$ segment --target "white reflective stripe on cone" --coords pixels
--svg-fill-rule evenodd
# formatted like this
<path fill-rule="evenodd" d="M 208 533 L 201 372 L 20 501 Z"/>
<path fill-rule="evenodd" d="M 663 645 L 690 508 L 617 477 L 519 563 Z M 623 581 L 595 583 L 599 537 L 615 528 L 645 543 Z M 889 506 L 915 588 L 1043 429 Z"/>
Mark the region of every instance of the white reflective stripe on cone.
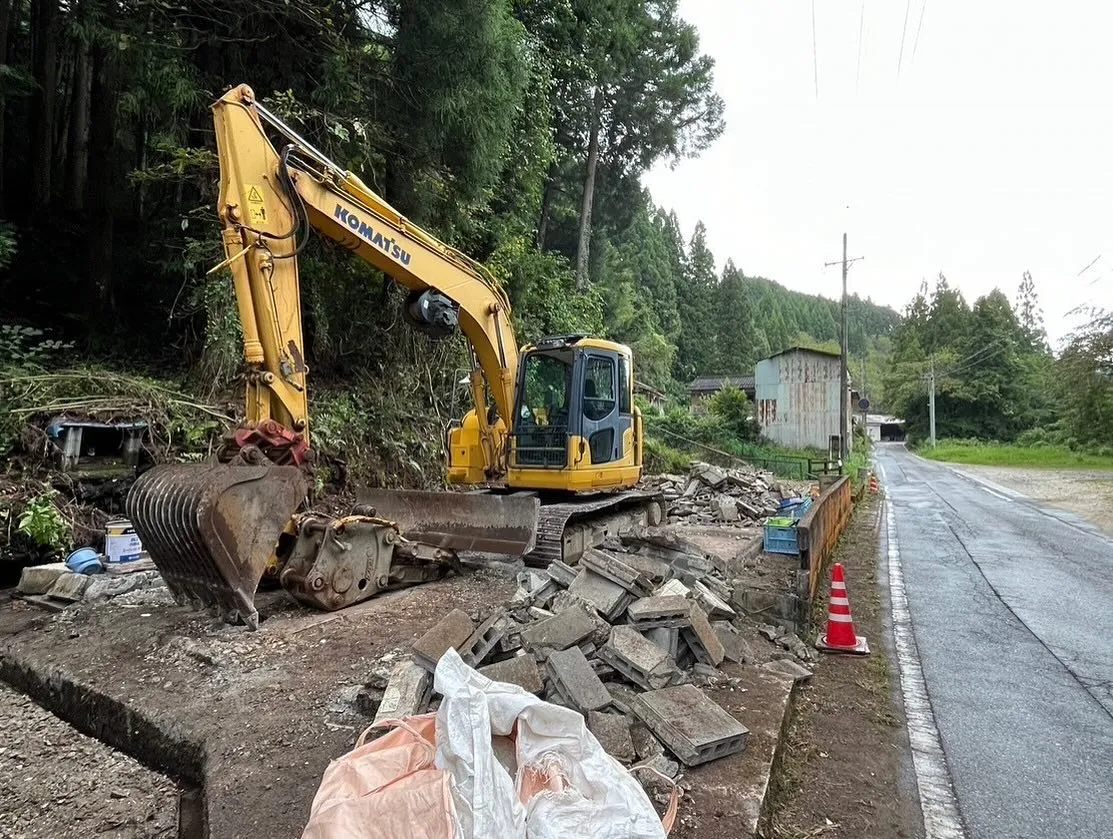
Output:
<path fill-rule="evenodd" d="M 833 582 L 831 587 L 833 591 L 845 591 L 846 587 L 844 582 Z"/>
<path fill-rule="evenodd" d="M 849 602 L 848 598 L 844 597 L 831 597 L 829 601 L 830 605 L 834 605 L 849 606 Z"/>
<path fill-rule="evenodd" d="M 846 615 L 831 613 L 829 613 L 828 618 L 829 621 L 838 622 L 852 623 L 852 616 L 848 614 Z"/>

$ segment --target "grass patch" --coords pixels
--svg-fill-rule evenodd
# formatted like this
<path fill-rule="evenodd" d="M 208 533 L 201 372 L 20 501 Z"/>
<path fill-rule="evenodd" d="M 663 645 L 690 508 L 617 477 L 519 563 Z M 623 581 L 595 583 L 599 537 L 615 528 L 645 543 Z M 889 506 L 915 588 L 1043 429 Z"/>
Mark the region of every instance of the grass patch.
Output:
<path fill-rule="evenodd" d="M 964 464 L 1042 468 L 1072 468 L 1113 469 L 1113 455 L 1073 450 L 1065 446 L 1053 445 L 1027 446 L 985 442 L 942 440 L 933 450 L 928 443 L 921 445 L 917 450 L 923 457 L 934 460 Z"/>

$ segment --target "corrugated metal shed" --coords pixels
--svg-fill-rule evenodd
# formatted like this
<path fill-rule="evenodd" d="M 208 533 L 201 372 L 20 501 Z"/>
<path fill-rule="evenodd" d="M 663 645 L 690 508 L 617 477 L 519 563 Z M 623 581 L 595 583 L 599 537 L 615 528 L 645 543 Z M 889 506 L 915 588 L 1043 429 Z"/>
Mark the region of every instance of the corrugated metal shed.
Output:
<path fill-rule="evenodd" d="M 840 435 L 840 356 L 826 352 L 798 347 L 786 350 L 758 362 L 755 369 L 755 396 L 758 420 L 764 436 L 781 445 L 792 448 L 812 447 L 826 451 L 831 437 Z"/>

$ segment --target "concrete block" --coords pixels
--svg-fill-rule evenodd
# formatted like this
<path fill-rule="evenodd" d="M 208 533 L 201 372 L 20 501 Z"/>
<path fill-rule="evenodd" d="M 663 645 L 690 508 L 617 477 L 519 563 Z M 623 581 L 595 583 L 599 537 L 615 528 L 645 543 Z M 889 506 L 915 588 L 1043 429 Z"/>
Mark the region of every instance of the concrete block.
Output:
<path fill-rule="evenodd" d="M 591 711 L 587 716 L 587 727 L 595 736 L 606 752 L 616 759 L 627 762 L 634 760 L 636 756 L 631 735 L 631 723 L 629 718 L 622 714 L 603 713 L 598 711 Z"/>
<path fill-rule="evenodd" d="M 744 750 L 748 741 L 749 730 L 693 685 L 679 685 L 649 692 L 637 698 L 633 704 L 634 713 L 686 766 L 694 766 Z"/>
<path fill-rule="evenodd" d="M 539 695 L 543 692 L 543 685 L 539 669 L 534 658 L 529 655 L 520 655 L 482 667 L 478 669 L 479 673 L 494 681 L 507 683 L 516 685 L 531 693 Z"/>
<path fill-rule="evenodd" d="M 693 598 L 698 602 L 711 619 L 723 618 L 728 620 L 736 616 L 736 613 L 725 600 L 713 591 L 703 581 L 697 580 L 692 587 Z"/>
<path fill-rule="evenodd" d="M 812 672 L 802 665 L 790 659 L 779 659 L 762 664 L 761 668 L 792 679 L 796 682 L 806 682 L 811 678 Z"/>
<path fill-rule="evenodd" d="M 690 607 L 689 620 L 689 626 L 681 629 L 682 636 L 698 661 L 717 667 L 721 664 L 724 657 L 724 648 L 711 626 L 706 614 L 698 604 L 692 603 Z"/>
<path fill-rule="evenodd" d="M 90 582 L 90 578 L 84 574 L 70 573 L 60 575 L 47 593 L 48 597 L 69 602 L 76 602 L 82 599 L 85 591 Z"/>
<path fill-rule="evenodd" d="M 138 572 L 116 576 L 111 576 L 106 574 L 98 575 L 90 581 L 85 591 L 84 600 L 91 602 L 95 602 L 109 599 L 133 591 L 161 583 L 162 579 L 156 570 L 148 572 Z"/>
<path fill-rule="evenodd" d="M 731 597 L 731 604 L 738 610 L 749 616 L 765 621 L 774 622 L 773 619 L 795 621 L 798 613 L 798 599 L 796 595 L 780 592 L 736 586 Z"/>
<path fill-rule="evenodd" d="M 728 495 L 720 494 L 714 498 L 711 507 L 717 518 L 721 521 L 729 523 L 736 522 L 740 520 L 739 506 L 735 499 Z"/>
<path fill-rule="evenodd" d="M 724 650 L 724 659 L 743 664 L 751 664 L 755 662 L 755 655 L 750 645 L 741 634 L 736 631 L 732 624 L 724 621 L 712 622 L 712 627 Z"/>
<path fill-rule="evenodd" d="M 595 608 L 608 622 L 616 620 L 630 601 L 629 593 L 625 588 L 585 567 L 582 568 L 568 589 L 568 593 L 585 601 Z"/>
<path fill-rule="evenodd" d="M 412 650 L 413 660 L 430 672 L 434 671 L 437 663 L 441 657 L 449 648 L 459 649 L 468 641 L 475 629 L 473 622 L 462 610 L 455 609 L 446 615 L 413 645 Z"/>
<path fill-rule="evenodd" d="M 577 575 L 577 570 L 557 559 L 549 565 L 547 572 L 550 579 L 559 585 L 564 588 L 568 588 Z"/>
<path fill-rule="evenodd" d="M 678 595 L 666 595 L 642 598 L 631 603 L 627 609 L 627 620 L 640 631 L 662 627 L 678 627 L 687 625 L 692 602 Z"/>
<path fill-rule="evenodd" d="M 547 647 L 557 650 L 562 650 L 580 643 L 591 635 L 595 627 L 593 620 L 582 608 L 573 607 L 522 629 L 521 634 L 522 643 L 528 649 Z"/>
<path fill-rule="evenodd" d="M 638 571 L 647 578 L 652 586 L 658 586 L 672 576 L 672 568 L 668 563 L 656 558 L 639 553 L 623 553 L 620 560 Z"/>
<path fill-rule="evenodd" d="M 660 627 L 647 630 L 644 634 L 646 638 L 664 650 L 675 660 L 678 658 L 680 649 L 680 632 L 679 628 L 673 627 Z"/>
<path fill-rule="evenodd" d="M 638 597 L 645 597 L 651 593 L 652 587 L 647 577 L 615 556 L 597 549 L 592 549 L 584 553 L 581 559 L 580 564 L 601 576 L 621 586 L 632 594 Z"/>
<path fill-rule="evenodd" d="M 432 674 L 422 666 L 410 660 L 401 660 L 394 666 L 373 721 L 377 722 L 390 719 L 402 719 L 422 712 L 430 697 L 433 683 Z"/>
<path fill-rule="evenodd" d="M 545 662 L 545 668 L 557 693 L 567 700 L 570 706 L 584 714 L 606 707 L 611 703 L 611 696 L 588 662 L 581 650 L 577 646 L 566 650 L 553 652 Z"/>
<path fill-rule="evenodd" d="M 684 597 L 688 597 L 692 590 L 678 579 L 670 579 L 656 589 L 652 596 L 665 596 L 674 595 Z"/>
<path fill-rule="evenodd" d="M 42 595 L 47 593 L 59 578 L 64 574 L 71 573 L 64 562 L 25 567 L 22 571 L 17 588 L 18 593 L 25 595 Z"/>
<path fill-rule="evenodd" d="M 712 465 L 700 462 L 692 464 L 690 472 L 690 476 L 697 479 L 705 486 L 715 489 L 720 487 L 727 481 L 727 474 L 722 470 Z"/>
<path fill-rule="evenodd" d="M 509 630 L 507 622 L 508 618 L 504 610 L 496 610 L 477 627 L 457 651 L 469 666 L 475 667 L 485 660 L 505 636 Z"/>
<path fill-rule="evenodd" d="M 651 690 L 666 686 L 676 675 L 676 669 L 672 659 L 665 650 L 653 643 L 629 626 L 617 626 L 612 629 L 608 643 L 599 650 L 599 656 L 624 677 L 646 690 Z"/>

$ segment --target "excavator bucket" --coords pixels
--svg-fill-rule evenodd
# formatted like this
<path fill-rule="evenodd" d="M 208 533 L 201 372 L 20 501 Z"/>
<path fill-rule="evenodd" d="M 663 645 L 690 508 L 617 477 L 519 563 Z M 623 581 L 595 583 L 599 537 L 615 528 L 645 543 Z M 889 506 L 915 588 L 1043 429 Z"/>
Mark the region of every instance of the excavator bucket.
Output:
<path fill-rule="evenodd" d="M 453 550 L 519 556 L 532 550 L 536 542 L 540 503 L 536 496 L 527 494 L 505 495 L 407 490 L 371 489 L 358 493 L 358 503 L 373 507 L 377 516 L 394 522 L 406 539 Z"/>
<path fill-rule="evenodd" d="M 306 478 L 296 466 L 213 465 L 165 465 L 152 468 L 137 479 L 126 500 L 126 511 L 141 540 L 178 603 L 217 610 L 227 622 L 243 622 L 253 629 L 258 627 L 258 616 L 253 597 L 283 529 L 307 492 Z"/>

